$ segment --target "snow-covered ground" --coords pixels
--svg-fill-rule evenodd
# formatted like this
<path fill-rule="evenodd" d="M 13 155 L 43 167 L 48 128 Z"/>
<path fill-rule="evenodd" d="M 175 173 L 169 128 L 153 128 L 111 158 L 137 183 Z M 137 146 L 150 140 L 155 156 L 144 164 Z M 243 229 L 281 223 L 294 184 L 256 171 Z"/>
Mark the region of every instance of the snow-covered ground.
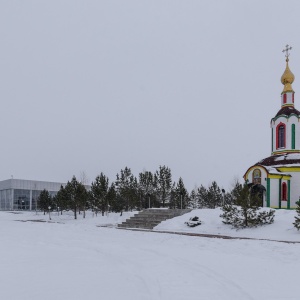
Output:
<path fill-rule="evenodd" d="M 266 239 L 289 241 L 300 241 L 300 230 L 299 232 L 294 228 L 293 223 L 295 220 L 296 211 L 292 210 L 276 210 L 275 215 L 274 223 L 272 224 L 256 228 L 242 229 L 237 230 L 228 225 L 224 225 L 221 218 L 219 217 L 222 212 L 221 208 L 215 209 L 198 209 L 182 216 L 165 221 L 156 226 L 154 230 L 163 231 L 168 231 L 187 232 L 203 234 L 208 234 L 227 235 L 237 237 L 244 237 Z M 183 223 L 190 219 L 188 218 L 198 216 L 202 223 L 201 225 L 193 228 L 191 228 Z"/>
<path fill-rule="evenodd" d="M 0 299 L 10 300 L 86 299 L 128 300 L 191 299 L 215 300 L 238 299 L 283 299 L 300 299 L 298 274 L 300 266 L 300 244 L 292 244 L 259 240 L 229 240 L 188 236 L 121 230 L 109 227 L 99 227 L 96 225 L 115 224 L 123 219 L 117 214 L 93 217 L 89 214 L 84 221 L 80 215 L 78 220 L 74 220 L 68 215 L 59 216 L 52 214 L 52 222 L 22 222 L 29 220 L 47 220 L 48 216 L 27 212 L 19 214 L 0 212 Z M 198 215 L 204 224 L 195 228 L 188 228 L 190 232 L 205 233 L 300 241 L 300 233 L 294 229 L 292 224 L 295 211 L 277 211 L 274 224 L 260 228 L 236 231 L 225 225 L 218 218 L 220 210 L 197 210 L 189 214 L 167 221 L 156 227 L 157 230 L 188 231 L 183 223 L 191 216 Z"/>

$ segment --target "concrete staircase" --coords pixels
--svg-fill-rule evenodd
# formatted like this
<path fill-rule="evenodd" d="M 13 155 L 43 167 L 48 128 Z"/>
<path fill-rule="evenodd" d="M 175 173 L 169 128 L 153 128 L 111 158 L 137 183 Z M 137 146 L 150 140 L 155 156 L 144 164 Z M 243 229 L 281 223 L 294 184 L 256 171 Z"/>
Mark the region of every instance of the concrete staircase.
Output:
<path fill-rule="evenodd" d="M 145 209 L 127 220 L 121 224 L 118 224 L 118 228 L 133 228 L 148 229 L 152 229 L 156 226 L 163 221 L 182 215 L 191 211 L 191 209 Z"/>

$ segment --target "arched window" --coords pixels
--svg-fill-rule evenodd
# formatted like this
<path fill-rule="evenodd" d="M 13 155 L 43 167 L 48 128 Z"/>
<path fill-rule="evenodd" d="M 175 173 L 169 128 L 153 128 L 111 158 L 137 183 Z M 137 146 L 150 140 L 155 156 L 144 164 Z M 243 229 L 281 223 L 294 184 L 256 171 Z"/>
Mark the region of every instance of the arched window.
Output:
<path fill-rule="evenodd" d="M 277 126 L 277 135 L 276 144 L 277 148 L 285 148 L 286 132 L 285 128 L 285 124 L 281 123 Z"/>
<path fill-rule="evenodd" d="M 283 97 L 283 103 L 286 104 L 287 100 L 287 94 L 284 94 Z"/>
<path fill-rule="evenodd" d="M 281 194 L 282 192 L 281 199 L 283 201 L 287 201 L 287 186 L 285 182 L 283 182 L 282 185 L 282 189 Z"/>
<path fill-rule="evenodd" d="M 253 178 L 252 182 L 254 185 L 257 184 L 261 184 L 261 171 L 259 169 L 255 169 L 253 172 L 252 176 L 253 176 L 252 180 Z"/>

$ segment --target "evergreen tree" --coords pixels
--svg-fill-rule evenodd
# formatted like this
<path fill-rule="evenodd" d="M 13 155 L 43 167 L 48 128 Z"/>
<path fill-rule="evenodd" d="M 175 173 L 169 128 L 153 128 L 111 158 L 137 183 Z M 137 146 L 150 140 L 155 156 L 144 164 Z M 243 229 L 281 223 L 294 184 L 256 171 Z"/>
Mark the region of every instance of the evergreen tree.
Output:
<path fill-rule="evenodd" d="M 97 216 L 97 211 L 101 211 L 103 216 L 105 212 L 108 208 L 108 198 L 109 184 L 109 180 L 101 171 L 101 174 L 97 176 L 94 182 L 92 182 L 91 190 L 92 200 L 93 206 L 95 210 Z"/>
<path fill-rule="evenodd" d="M 170 168 L 169 168 L 165 166 L 159 166 L 159 170 L 156 173 L 157 180 L 156 191 L 158 198 L 159 201 L 161 206 L 165 207 L 166 203 L 170 204 L 172 188 L 172 177 Z"/>
<path fill-rule="evenodd" d="M 198 201 L 198 207 L 200 208 L 204 208 L 208 207 L 208 192 L 206 188 L 202 185 L 201 184 L 200 188 L 197 189 L 197 194 L 196 194 Z"/>
<path fill-rule="evenodd" d="M 242 189 L 243 189 L 243 185 L 237 180 L 236 180 L 233 188 L 230 194 L 231 196 L 231 203 L 236 204 L 237 204 L 237 200 L 240 196 Z"/>
<path fill-rule="evenodd" d="M 300 228 L 300 201 L 297 201 L 296 203 L 297 207 L 296 208 L 297 216 L 295 216 L 295 222 L 293 224 L 295 228 L 297 228 L 298 231 Z"/>
<path fill-rule="evenodd" d="M 222 193 L 221 190 L 217 184 L 214 180 L 208 190 L 207 195 L 207 207 L 210 208 L 214 209 L 215 208 L 222 205 L 223 199 Z"/>
<path fill-rule="evenodd" d="M 142 173 L 139 173 L 139 178 L 138 187 L 140 199 L 140 208 L 148 208 L 149 206 L 149 197 L 150 199 L 150 206 L 155 206 L 156 204 L 156 193 L 157 177 L 150 172 L 146 171 Z"/>
<path fill-rule="evenodd" d="M 123 202 L 124 206 L 121 210 L 121 214 L 123 209 L 127 211 L 136 208 L 138 200 L 138 187 L 137 180 L 133 175 L 130 168 L 125 167 L 124 171 L 121 168 L 120 174 L 117 174 L 117 178 L 115 183 L 117 194 L 117 198 L 119 202 L 120 200 L 119 206 L 119 208 Z"/>
<path fill-rule="evenodd" d="M 273 223 L 275 211 L 273 210 L 258 212 L 259 208 L 259 195 L 251 193 L 251 190 L 246 183 L 245 183 L 238 196 L 236 200 L 237 206 L 232 204 L 226 204 L 222 207 L 223 213 L 219 216 L 224 219 L 223 222 L 225 224 L 229 224 L 236 228 L 254 227 L 260 225 L 269 224 Z"/>
<path fill-rule="evenodd" d="M 83 218 L 85 218 L 86 214 L 86 209 L 88 209 L 89 205 L 89 196 L 87 191 L 85 187 L 82 183 L 79 183 L 77 187 L 76 194 L 77 199 L 78 197 L 79 205 L 79 209 L 83 211 Z"/>
<path fill-rule="evenodd" d="M 52 208 L 53 204 L 52 199 L 48 190 L 44 189 L 40 194 L 38 198 L 38 203 L 40 210 L 44 211 L 44 216 L 46 211 L 48 211 L 49 212 Z M 49 208 L 50 206 L 50 210 Z"/>
<path fill-rule="evenodd" d="M 64 187 L 61 185 L 60 189 L 57 193 L 53 200 L 55 203 L 56 209 L 59 210 L 60 210 L 62 216 L 62 212 L 65 210 L 68 210 L 69 206 L 68 208 L 69 203 L 68 199 L 68 195 Z"/>
<path fill-rule="evenodd" d="M 174 196 L 175 202 L 175 208 L 180 208 L 184 209 L 188 206 L 189 202 L 189 196 L 187 191 L 184 185 L 182 178 L 180 177 L 178 182 L 175 188 L 175 198 Z"/>
<path fill-rule="evenodd" d="M 192 209 L 196 209 L 199 208 L 197 194 L 194 188 L 191 192 L 189 197 L 190 201 L 188 207 L 188 208 Z"/>
<path fill-rule="evenodd" d="M 224 204 L 229 204 L 233 203 L 231 191 L 229 192 L 225 192 L 223 196 L 224 196 Z"/>
<path fill-rule="evenodd" d="M 114 183 L 113 182 L 109 188 L 107 195 L 108 211 L 117 211 L 116 208 L 116 203 L 117 195 Z"/>
<path fill-rule="evenodd" d="M 70 182 L 68 181 L 65 187 L 67 197 L 69 205 L 68 206 L 74 213 L 74 219 L 77 219 L 77 213 L 82 205 L 82 199 L 84 192 L 85 187 L 80 183 L 77 180 L 75 176 L 73 176 L 71 181 Z"/>

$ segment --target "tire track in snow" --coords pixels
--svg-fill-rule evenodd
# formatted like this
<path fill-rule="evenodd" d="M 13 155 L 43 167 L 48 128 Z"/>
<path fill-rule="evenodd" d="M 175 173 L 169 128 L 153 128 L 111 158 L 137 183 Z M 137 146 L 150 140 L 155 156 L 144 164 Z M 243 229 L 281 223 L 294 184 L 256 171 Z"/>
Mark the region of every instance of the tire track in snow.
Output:
<path fill-rule="evenodd" d="M 186 269 L 187 273 L 191 273 L 191 269 L 195 273 L 201 273 L 205 277 L 210 278 L 213 285 L 216 281 L 220 287 L 216 290 L 222 290 L 222 295 L 218 295 L 218 297 L 224 296 L 224 291 L 226 291 L 226 299 L 249 300 L 256 300 L 248 292 L 237 283 L 218 272 L 198 262 L 194 261 L 192 262 L 187 259 L 173 255 L 172 253 L 164 254 L 161 252 L 151 249 L 143 249 L 143 251 L 148 253 L 155 254 L 155 256 L 163 257 L 164 262 L 169 261 L 170 265 L 179 265 Z M 199 286 L 199 280 L 197 279 L 197 283 Z M 214 298 L 206 298 L 209 299 L 215 299 Z"/>

